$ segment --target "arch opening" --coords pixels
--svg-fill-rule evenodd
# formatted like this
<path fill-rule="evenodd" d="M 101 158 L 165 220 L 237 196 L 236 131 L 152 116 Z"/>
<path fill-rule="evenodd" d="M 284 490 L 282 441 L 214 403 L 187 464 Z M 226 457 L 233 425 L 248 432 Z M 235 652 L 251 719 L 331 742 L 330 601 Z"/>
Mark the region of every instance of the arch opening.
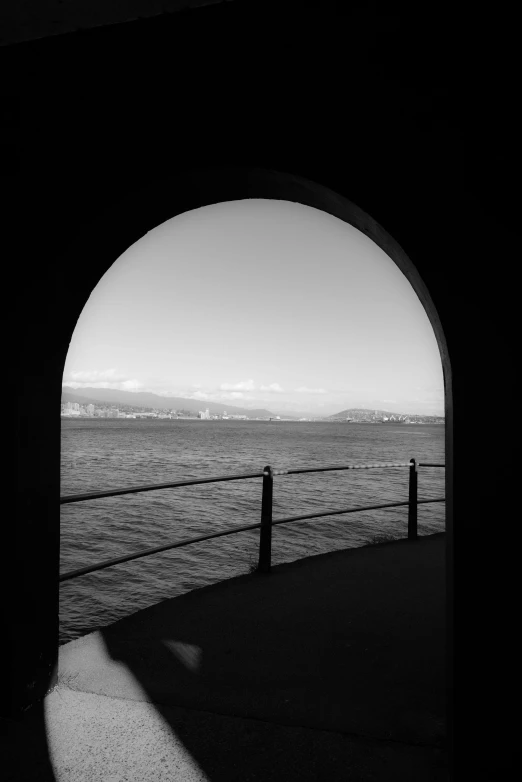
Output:
<path fill-rule="evenodd" d="M 231 202 L 245 203 L 264 200 L 268 203 L 284 202 L 311 207 L 347 223 L 365 236 L 391 259 L 413 289 L 425 310 L 436 338 L 443 368 L 445 391 L 445 448 L 447 469 L 446 474 L 446 496 L 451 504 L 451 497 L 447 486 L 451 484 L 451 430 L 448 426 L 448 399 L 451 403 L 451 374 L 447 349 L 441 324 L 428 292 L 413 263 L 390 235 L 369 216 L 349 201 L 323 187 L 295 177 L 264 171 L 253 171 L 239 176 L 237 172 L 231 177 L 221 172 L 201 172 L 189 175 L 186 181 L 190 183 L 189 188 L 176 187 L 176 205 L 168 204 L 171 194 L 164 200 L 155 194 L 156 219 L 148 208 L 143 224 L 150 226 L 137 241 L 128 242 L 130 232 L 126 230 L 127 241 L 120 235 L 113 236 L 116 241 L 127 243 L 127 250 L 119 256 L 120 259 L 142 242 L 144 238 L 150 237 L 175 217 L 181 215 L 193 215 L 203 207 Z M 229 387 L 224 389 L 232 400 L 237 402 L 252 381 L 249 376 L 230 378 Z M 274 378 L 265 378 L 266 387 L 281 388 L 281 383 Z M 180 191 L 186 193 L 185 209 L 179 195 Z M 119 210 L 120 217 L 129 208 L 128 203 Z M 452 508 L 446 506 L 446 524 Z M 163 219 L 169 213 L 169 218 L 158 220 L 158 213 Z M 220 178 L 222 186 L 222 192 L 220 197 Z M 133 226 L 140 222 L 131 221 Z"/>
<path fill-rule="evenodd" d="M 440 354 L 444 378 L 446 518 L 446 547 L 451 551 L 452 485 L 452 466 L 453 462 L 451 368 L 442 325 L 430 296 L 412 261 L 387 232 L 365 213 L 346 199 L 322 186 L 294 176 L 259 170 L 239 171 L 213 171 L 191 173 L 155 188 L 145 203 L 134 194 L 92 231 L 80 254 L 87 259 L 98 252 L 96 269 L 92 272 L 90 291 L 119 257 L 142 237 L 171 218 L 202 207 L 225 202 L 259 199 L 294 202 L 320 210 L 340 219 L 364 234 L 391 258 L 410 283 L 422 304 L 432 326 Z M 170 647 L 154 638 L 154 660 L 179 681 L 189 681 L 208 660 L 218 659 L 218 648 L 214 647 L 202 627 L 195 629 L 189 617 L 183 636 L 172 637 Z M 155 702 L 152 684 L 139 660 L 139 649 L 124 648 L 108 627 L 104 629 L 101 639 L 110 664 L 117 660 L 120 670 L 125 670 L 135 698 L 141 686 L 149 702 Z M 210 758 L 206 747 L 198 743 L 198 727 L 177 721 L 169 709 L 158 706 L 157 713 L 171 729 L 168 740 L 179 739 L 199 766 L 213 779 L 215 759 L 221 758 L 219 745 L 211 748 Z M 87 298 L 81 290 L 71 301 L 67 320 L 70 337 Z M 408 731 L 428 731 L 419 738 L 430 743 L 434 737 L 434 721 L 422 725 L 417 720 L 402 727 Z M 253 649 L 241 640 L 236 651 L 242 653 L 244 661 L 255 660 L 254 650 L 259 654 L 260 640 L 252 633 Z M 369 710 L 374 714 L 379 711 L 386 684 L 375 688 L 375 708 Z M 440 678 L 440 643 L 438 650 L 431 643 L 429 652 L 437 657 Z M 307 648 L 307 638 L 298 640 L 299 651 Z M 436 730 L 440 730 L 442 709 L 438 703 L 437 709 L 439 714 Z M 332 680 L 333 692 L 339 693 L 339 682 Z M 371 701 L 365 691 L 363 699 L 366 709 Z M 228 616 L 229 606 L 225 605 L 221 617 Z M 245 689 L 236 678 L 236 689 Z M 62 368 L 68 349 L 64 346 Z M 408 655 L 401 655 L 402 664 Z M 353 723 L 346 728 L 354 731 Z M 285 656 L 292 661 L 292 653 Z"/>

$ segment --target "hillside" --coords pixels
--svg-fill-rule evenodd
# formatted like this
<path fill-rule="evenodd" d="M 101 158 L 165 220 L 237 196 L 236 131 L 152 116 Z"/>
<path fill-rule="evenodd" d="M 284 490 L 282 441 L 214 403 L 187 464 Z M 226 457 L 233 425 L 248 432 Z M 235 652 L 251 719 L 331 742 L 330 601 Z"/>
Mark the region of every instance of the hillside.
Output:
<path fill-rule="evenodd" d="M 444 423 L 444 416 L 433 416 L 410 413 L 400 413 L 381 410 L 360 408 L 351 408 L 329 416 L 324 420 L 345 420 L 349 419 L 355 422 L 361 421 L 389 419 L 393 416 L 396 419 L 401 418 L 403 419 L 408 418 L 415 421 L 420 421 L 426 423 Z"/>
<path fill-rule="evenodd" d="M 210 413 L 216 415 L 223 414 L 224 411 L 233 415 L 246 415 L 250 417 L 270 417 L 275 415 L 270 410 L 245 408 L 226 404 L 169 396 L 162 396 L 148 392 L 133 392 L 111 389 L 88 387 L 77 390 L 67 386 L 62 386 L 62 402 L 76 402 L 80 404 L 111 405 L 125 405 L 135 407 L 154 409 L 184 409 L 195 413 L 208 408 Z"/>

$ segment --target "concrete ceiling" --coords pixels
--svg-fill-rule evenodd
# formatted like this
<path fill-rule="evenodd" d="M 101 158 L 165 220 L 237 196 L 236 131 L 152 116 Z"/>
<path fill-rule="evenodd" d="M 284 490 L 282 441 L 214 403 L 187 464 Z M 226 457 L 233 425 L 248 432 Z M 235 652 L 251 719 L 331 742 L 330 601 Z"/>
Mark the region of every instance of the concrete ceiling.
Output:
<path fill-rule="evenodd" d="M 97 27 L 133 21 L 224 2 L 232 0 L 2 0 L 0 7 L 0 46 L 4 46 Z"/>

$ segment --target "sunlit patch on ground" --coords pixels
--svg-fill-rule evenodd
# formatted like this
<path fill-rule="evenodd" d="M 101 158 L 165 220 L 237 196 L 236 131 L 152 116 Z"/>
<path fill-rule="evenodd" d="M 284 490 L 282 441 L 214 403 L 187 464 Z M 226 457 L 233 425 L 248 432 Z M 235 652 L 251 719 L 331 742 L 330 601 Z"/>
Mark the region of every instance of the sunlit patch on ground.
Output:
<path fill-rule="evenodd" d="M 129 782 L 165 781 L 208 782 L 208 778 L 165 722 L 154 705 L 146 702 L 113 698 L 92 693 L 74 691 L 59 686 L 46 697 L 45 709 L 46 725 L 51 761 L 57 782 L 93 781 L 114 782 L 122 780 Z"/>

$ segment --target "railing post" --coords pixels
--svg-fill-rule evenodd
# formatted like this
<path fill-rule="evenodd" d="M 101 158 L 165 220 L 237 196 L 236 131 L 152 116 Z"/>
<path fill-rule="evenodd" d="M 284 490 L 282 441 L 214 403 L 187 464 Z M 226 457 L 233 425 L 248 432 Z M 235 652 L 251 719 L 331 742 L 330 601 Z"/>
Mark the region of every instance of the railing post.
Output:
<path fill-rule="evenodd" d="M 271 548 L 272 526 L 273 479 L 273 474 L 271 466 L 266 466 L 264 469 L 262 493 L 262 506 L 261 517 L 260 540 L 258 571 L 262 573 L 269 573 L 271 566 Z"/>
<path fill-rule="evenodd" d="M 418 495 L 418 471 L 416 460 L 414 458 L 410 459 L 409 482 L 409 496 L 408 519 L 408 540 L 416 540 L 418 536 L 417 533 L 417 517 L 418 507 L 417 503 Z"/>

